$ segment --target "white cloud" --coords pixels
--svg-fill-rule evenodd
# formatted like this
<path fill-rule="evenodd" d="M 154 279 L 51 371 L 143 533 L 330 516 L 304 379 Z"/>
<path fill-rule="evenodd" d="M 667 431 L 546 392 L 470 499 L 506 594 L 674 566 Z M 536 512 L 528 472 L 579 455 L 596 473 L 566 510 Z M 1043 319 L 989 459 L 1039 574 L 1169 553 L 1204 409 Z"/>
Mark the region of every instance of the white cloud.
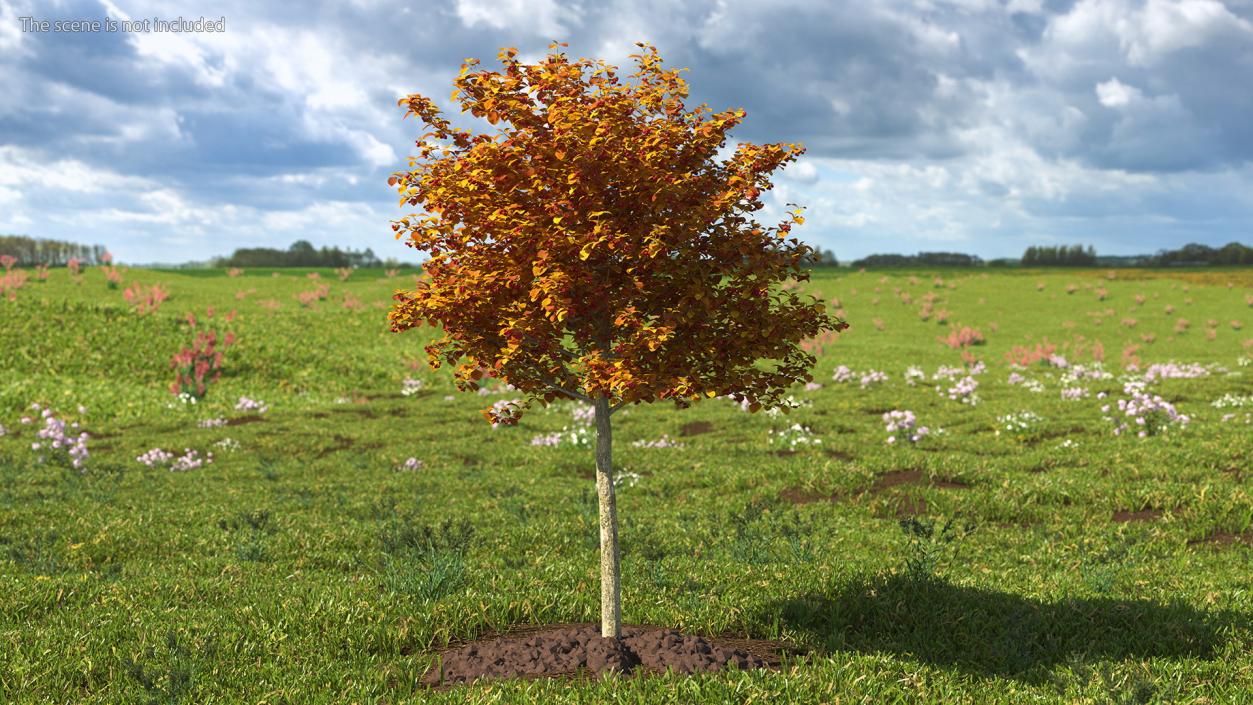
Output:
<path fill-rule="evenodd" d="M 1142 95 L 1141 91 L 1133 86 L 1129 86 L 1121 82 L 1114 76 L 1109 80 L 1095 85 L 1095 92 L 1101 104 L 1109 108 L 1113 108 L 1125 106 L 1134 101 L 1139 101 Z"/>
<path fill-rule="evenodd" d="M 483 25 L 499 30 L 503 29 L 555 39 L 568 34 L 572 27 L 578 26 L 582 10 L 577 6 L 565 7 L 552 0 L 456 0 L 456 15 L 468 28 Z"/>

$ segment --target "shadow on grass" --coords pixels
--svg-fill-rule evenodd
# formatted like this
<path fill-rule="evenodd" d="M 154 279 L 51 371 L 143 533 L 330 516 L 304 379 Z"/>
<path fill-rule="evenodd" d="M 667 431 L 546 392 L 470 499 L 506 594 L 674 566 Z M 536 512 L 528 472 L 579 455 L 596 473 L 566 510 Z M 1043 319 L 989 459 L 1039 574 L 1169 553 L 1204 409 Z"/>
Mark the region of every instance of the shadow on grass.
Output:
<path fill-rule="evenodd" d="M 1183 604 L 1160 604 L 1148 601 L 1104 598 L 1080 598 L 1051 603 L 978 588 L 954 586 L 939 579 L 898 575 L 854 580 L 832 595 L 810 594 L 775 604 L 781 622 L 811 635 L 827 649 L 890 653 L 983 676 L 1004 676 L 1027 682 L 1043 681 L 1055 665 L 1076 659 L 1213 658 L 1235 630 L 1251 630 L 1250 616 L 1232 612 L 1203 612 Z"/>

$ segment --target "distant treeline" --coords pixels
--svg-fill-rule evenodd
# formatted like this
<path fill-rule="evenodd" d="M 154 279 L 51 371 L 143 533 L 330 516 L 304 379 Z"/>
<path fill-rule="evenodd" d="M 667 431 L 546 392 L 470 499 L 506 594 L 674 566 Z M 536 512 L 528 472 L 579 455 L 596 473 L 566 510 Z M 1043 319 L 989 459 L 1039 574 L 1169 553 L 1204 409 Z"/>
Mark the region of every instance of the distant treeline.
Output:
<path fill-rule="evenodd" d="M 71 259 L 77 259 L 81 265 L 99 265 L 107 249 L 101 245 L 87 246 L 68 242 L 17 235 L 0 235 L 0 255 L 9 255 L 16 258 L 18 266 L 33 266 L 38 265 L 63 266 Z"/>
<path fill-rule="evenodd" d="M 267 248 L 237 248 L 231 256 L 212 259 L 212 265 L 216 267 L 371 267 L 410 268 L 416 266 L 409 263 L 400 263 L 392 257 L 382 261 L 368 248 L 363 251 L 345 250 L 324 247 L 317 249 L 308 241 L 300 240 L 295 242 L 286 250 Z"/>
<path fill-rule="evenodd" d="M 929 266 L 974 267 L 986 266 L 991 267 L 1130 267 L 1231 266 L 1253 265 L 1253 248 L 1234 242 L 1219 248 L 1193 243 L 1176 250 L 1161 250 L 1153 255 L 1121 256 L 1099 256 L 1092 246 L 1034 246 L 1027 248 L 1021 259 L 1002 258 L 985 261 L 976 256 L 959 253 L 935 252 L 924 252 L 914 255 L 876 254 L 853 261 L 852 267 L 918 267 Z"/>
<path fill-rule="evenodd" d="M 885 254 L 875 254 L 852 262 L 853 267 L 898 267 L 921 266 L 942 266 L 975 267 L 983 265 L 983 260 L 977 256 L 960 253 L 942 252 L 921 252 L 915 255 Z"/>
<path fill-rule="evenodd" d="M 1074 266 L 1079 267 L 1096 266 L 1097 257 L 1095 249 L 1089 245 L 1086 249 L 1079 245 L 1066 246 L 1040 247 L 1034 246 L 1028 247 L 1021 259 L 1020 264 L 1024 267 L 1053 266 Z"/>

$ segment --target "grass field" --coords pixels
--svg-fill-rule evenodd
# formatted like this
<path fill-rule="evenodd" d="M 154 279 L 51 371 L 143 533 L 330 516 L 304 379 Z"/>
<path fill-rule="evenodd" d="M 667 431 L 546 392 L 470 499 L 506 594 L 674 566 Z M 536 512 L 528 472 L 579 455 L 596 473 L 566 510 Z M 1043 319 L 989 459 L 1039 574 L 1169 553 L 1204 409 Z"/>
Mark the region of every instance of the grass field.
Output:
<path fill-rule="evenodd" d="M 788 639 L 809 652 L 777 671 L 662 676 L 613 682 L 503 681 L 429 692 L 417 683 L 440 646 L 517 624 L 599 621 L 594 461 L 572 404 L 532 412 L 516 427 L 490 428 L 477 411 L 513 394 L 494 385 L 486 395 L 456 392 L 448 370 L 429 371 L 422 348 L 431 331 L 386 332 L 390 292 L 413 280 L 360 269 L 342 282 L 329 270 L 312 282 L 305 273 L 126 271 L 126 283 L 162 284 L 171 294 L 156 313 L 139 316 L 96 268 L 75 281 L 61 269 L 0 304 L 0 703 L 775 703 L 1253 703 L 1253 272 L 970 271 L 819 272 L 800 288 L 835 302 L 854 327 L 820 350 L 812 389 L 797 386 L 790 414 L 750 414 L 723 397 L 677 412 L 672 404 L 636 405 L 614 416 L 622 549 L 624 623 L 669 626 L 692 634 Z M 239 339 L 225 350 L 222 376 L 194 406 L 172 396 L 170 357 L 193 338 L 185 314 Z M 1113 420 L 1137 380 L 1190 419 L 1141 438 L 1134 420 L 1117 436 Z M 83 470 L 38 435 L 44 409 L 89 435 Z M 884 414 L 909 410 L 930 433 L 889 443 Z M 214 460 L 180 472 L 136 460 L 155 448 Z M 963 368 L 962 351 L 940 341 L 967 326 L 986 340 L 964 349 L 984 364 L 977 374 Z M 1007 355 L 1049 352 L 1053 355 L 1013 370 Z M 241 396 L 269 410 L 236 410 Z"/>

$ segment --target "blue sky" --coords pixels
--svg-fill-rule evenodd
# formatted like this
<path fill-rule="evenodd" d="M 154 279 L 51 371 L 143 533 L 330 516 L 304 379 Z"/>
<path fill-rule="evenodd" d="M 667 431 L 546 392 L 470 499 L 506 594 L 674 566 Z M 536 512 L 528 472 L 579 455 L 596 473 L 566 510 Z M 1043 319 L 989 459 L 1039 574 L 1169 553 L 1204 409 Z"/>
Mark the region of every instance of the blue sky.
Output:
<path fill-rule="evenodd" d="M 1135 254 L 1196 242 L 1253 241 L 1253 0 L 1105 0 L 665 1 L 451 0 L 416 3 L 370 0 L 336 3 L 216 2 L 211 9 L 171 2 L 0 0 L 0 232 L 105 244 L 125 263 L 174 262 L 206 258 L 246 246 L 286 246 L 298 238 L 416 261 L 421 256 L 394 240 L 388 222 L 407 213 L 385 181 L 414 154 L 420 123 L 402 118 L 396 99 L 415 91 L 434 98 L 454 124 L 484 133 L 496 130 L 448 100 L 462 60 L 470 56 L 497 70 L 500 47 L 517 47 L 522 61 L 539 61 L 553 40 L 568 42 L 567 57 L 603 59 L 628 77 L 637 40 L 656 45 L 666 68 L 688 67 L 689 106 L 747 110 L 723 156 L 739 142 L 802 142 L 808 153 L 777 175 L 757 221 L 771 226 L 784 218 L 787 201 L 806 206 L 806 223 L 792 233 L 847 260 L 874 252 L 963 251 L 988 257 L 1019 256 L 1028 244 L 1084 243 L 1105 254 Z M 25 32 L 19 19 L 53 20 L 226 19 L 223 33 Z"/>

